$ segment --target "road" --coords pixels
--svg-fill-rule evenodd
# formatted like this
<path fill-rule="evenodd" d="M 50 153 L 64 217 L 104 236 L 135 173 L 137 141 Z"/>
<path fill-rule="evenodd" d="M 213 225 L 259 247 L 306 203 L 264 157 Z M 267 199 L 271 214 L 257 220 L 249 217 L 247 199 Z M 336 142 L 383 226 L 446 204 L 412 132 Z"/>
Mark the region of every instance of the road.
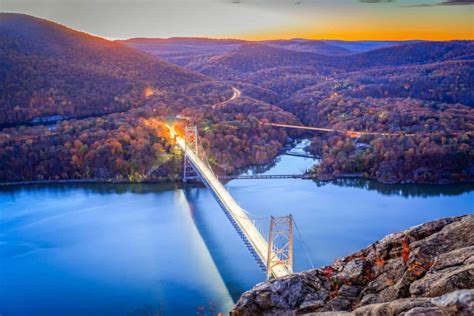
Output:
<path fill-rule="evenodd" d="M 212 107 L 212 109 L 216 109 L 223 106 L 227 103 L 236 99 L 240 98 L 241 94 L 241 91 L 238 89 L 234 87 L 232 87 L 233 92 L 233 96 L 227 100 L 223 102 L 215 104 Z"/>
<path fill-rule="evenodd" d="M 216 195 L 238 225 L 249 241 L 264 264 L 267 264 L 268 244 L 265 238 L 263 237 L 247 214 L 233 198 L 214 174 L 207 166 L 191 149 L 186 149 L 185 140 L 179 136 L 174 127 L 166 125 L 170 132 L 172 138 L 176 140 L 176 144 L 184 151 L 185 151 L 192 162 L 207 183 L 206 184 Z M 278 265 L 273 267 L 271 272 L 274 277 L 280 277 L 285 276 L 291 273 L 285 266 Z M 273 253 L 272 258 L 276 255 Z"/>
<path fill-rule="evenodd" d="M 278 127 L 291 128 L 296 129 L 309 130 L 327 132 L 336 132 L 344 134 L 351 136 L 358 137 L 362 135 L 368 135 L 389 136 L 415 136 L 415 134 L 400 132 L 396 133 L 378 132 L 355 131 L 347 130 L 341 130 L 329 128 L 312 127 L 308 126 L 294 125 L 275 123 L 264 122 L 263 125 Z"/>

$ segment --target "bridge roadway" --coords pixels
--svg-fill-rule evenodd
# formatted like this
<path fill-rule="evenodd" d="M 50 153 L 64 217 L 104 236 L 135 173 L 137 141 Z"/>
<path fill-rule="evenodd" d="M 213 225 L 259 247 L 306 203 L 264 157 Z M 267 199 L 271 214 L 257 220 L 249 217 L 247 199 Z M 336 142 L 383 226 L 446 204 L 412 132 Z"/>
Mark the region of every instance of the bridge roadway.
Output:
<path fill-rule="evenodd" d="M 230 176 L 220 176 L 219 179 L 227 180 L 230 179 L 242 180 L 245 179 L 283 179 L 290 178 L 294 179 L 303 178 L 306 176 L 303 174 L 299 174 L 301 175 L 295 174 L 290 174 L 286 175 L 282 174 L 284 175 L 250 175 Z"/>
<path fill-rule="evenodd" d="M 192 150 L 187 147 L 183 138 L 178 135 L 174 128 L 167 125 L 167 126 L 170 131 L 171 137 L 175 139 L 177 144 L 188 156 L 207 187 L 212 190 L 216 198 L 221 205 L 228 213 L 237 224 L 253 248 L 263 264 L 267 265 L 268 245 L 266 240 L 262 235 L 244 210 L 239 205 L 229 193 L 210 169 Z M 284 265 L 277 265 L 271 268 L 271 273 L 273 277 L 282 277 L 291 273 Z M 275 258 L 277 254 L 273 253 L 271 257 Z"/>

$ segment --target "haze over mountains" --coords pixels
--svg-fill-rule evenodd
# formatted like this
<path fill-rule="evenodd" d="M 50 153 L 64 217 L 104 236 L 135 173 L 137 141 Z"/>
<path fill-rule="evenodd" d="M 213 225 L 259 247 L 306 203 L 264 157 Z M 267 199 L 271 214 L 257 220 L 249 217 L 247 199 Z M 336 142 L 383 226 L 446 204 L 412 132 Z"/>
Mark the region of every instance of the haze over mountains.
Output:
<path fill-rule="evenodd" d="M 235 39 L 221 39 L 176 37 L 164 39 L 158 38 L 135 38 L 118 41 L 127 45 L 180 65 L 185 66 L 194 59 L 203 59 L 203 57 L 207 57 L 232 51 L 245 44 L 261 44 L 279 48 L 284 48 L 292 51 L 305 52 L 309 52 L 326 55 L 346 55 L 356 53 L 365 52 L 376 49 L 381 48 L 404 44 L 420 42 L 421 41 L 358 41 L 354 42 L 348 41 L 324 40 L 293 39 L 289 40 L 271 40 L 254 42 Z"/>
<path fill-rule="evenodd" d="M 342 174 L 354 174 L 387 182 L 437 182 L 468 181 L 473 179 L 473 140 L 469 133 L 473 130 L 474 82 L 474 45 L 472 41 L 428 42 L 365 42 L 317 41 L 300 39 L 256 42 L 194 38 L 136 39 L 114 42 L 93 36 L 38 18 L 16 14 L 0 14 L 0 111 L 0 123 L 21 124 L 39 117 L 55 115 L 82 119 L 59 123 L 54 133 L 42 127 L 4 129 L 0 134 L 0 180 L 93 178 L 123 180 L 176 179 L 181 167 L 160 123 L 164 116 L 182 114 L 190 117 L 201 128 L 212 163 L 218 172 L 231 173 L 238 169 L 271 161 L 287 140 L 288 131 L 261 125 L 262 120 L 362 131 L 416 133 L 417 137 L 367 137 L 355 140 L 343 133 L 315 135 L 311 148 L 313 153 L 321 156 L 323 162 L 312 172 L 319 177 L 336 177 Z M 233 86 L 241 90 L 242 96 L 229 102 Z"/>
<path fill-rule="evenodd" d="M 271 90 L 284 99 L 291 96 L 291 93 L 313 85 L 323 85 L 320 76 L 333 75 L 344 81 L 346 86 L 363 86 L 360 91 L 351 91 L 350 95 L 365 96 L 375 96 L 408 97 L 452 103 L 460 103 L 473 106 L 473 74 L 474 44 L 468 41 L 434 42 L 411 41 L 407 42 L 355 42 L 333 41 L 340 46 L 329 45 L 324 41 L 297 40 L 281 41 L 265 41 L 250 43 L 243 41 L 182 38 L 164 39 L 132 39 L 123 42 L 126 44 L 218 79 L 248 82 Z M 359 43 L 368 50 L 362 53 L 355 53 L 360 50 Z M 287 84 L 288 79 L 291 83 L 291 87 L 282 87 Z M 339 46 L 353 47 L 351 51 Z M 167 54 L 172 46 L 172 55 Z M 370 72 L 365 73 L 367 68 L 371 68 Z M 277 80 L 283 76 L 286 80 Z M 315 49 L 305 49 L 310 46 Z M 377 48 L 370 51 L 370 47 Z M 451 89 L 454 84 L 457 88 Z"/>

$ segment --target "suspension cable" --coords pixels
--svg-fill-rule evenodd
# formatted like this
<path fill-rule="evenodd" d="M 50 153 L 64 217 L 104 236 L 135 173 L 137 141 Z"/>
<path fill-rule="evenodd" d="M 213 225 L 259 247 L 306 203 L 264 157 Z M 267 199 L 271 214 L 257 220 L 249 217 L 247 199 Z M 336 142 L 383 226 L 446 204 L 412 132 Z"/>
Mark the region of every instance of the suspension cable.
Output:
<path fill-rule="evenodd" d="M 294 219 L 293 218 L 293 222 L 295 227 L 303 246 L 303 248 L 307 257 L 312 268 L 313 269 L 314 269 L 314 265 L 310 256 L 309 253 L 305 240 L 304 240 L 300 231 Z"/>

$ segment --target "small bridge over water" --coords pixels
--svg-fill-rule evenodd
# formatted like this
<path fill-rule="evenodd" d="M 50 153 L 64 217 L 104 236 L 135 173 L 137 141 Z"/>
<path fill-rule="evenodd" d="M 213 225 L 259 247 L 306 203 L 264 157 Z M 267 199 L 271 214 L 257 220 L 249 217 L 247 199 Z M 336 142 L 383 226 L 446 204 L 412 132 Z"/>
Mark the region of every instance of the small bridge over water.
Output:
<path fill-rule="evenodd" d="M 183 181 L 186 182 L 190 180 L 200 180 L 208 187 L 233 226 L 239 235 L 247 246 L 260 267 L 266 271 L 268 277 L 282 277 L 293 272 L 293 219 L 291 215 L 282 217 L 270 217 L 270 224 L 268 236 L 266 236 L 265 230 L 257 224 L 258 219 L 252 216 L 238 204 L 226 189 L 213 172 L 208 162 L 205 152 L 200 147 L 199 138 L 196 127 L 186 127 L 185 136 L 180 136 L 173 126 L 166 125 L 170 132 L 171 136 L 184 153 L 184 168 Z"/>
<path fill-rule="evenodd" d="M 219 179 L 224 179 L 222 180 L 231 179 L 281 179 L 285 179 L 292 178 L 294 179 L 303 178 L 306 176 L 303 174 L 290 174 L 284 175 L 286 174 L 268 175 L 263 174 L 261 175 L 249 175 L 229 176 L 219 176 Z"/>

